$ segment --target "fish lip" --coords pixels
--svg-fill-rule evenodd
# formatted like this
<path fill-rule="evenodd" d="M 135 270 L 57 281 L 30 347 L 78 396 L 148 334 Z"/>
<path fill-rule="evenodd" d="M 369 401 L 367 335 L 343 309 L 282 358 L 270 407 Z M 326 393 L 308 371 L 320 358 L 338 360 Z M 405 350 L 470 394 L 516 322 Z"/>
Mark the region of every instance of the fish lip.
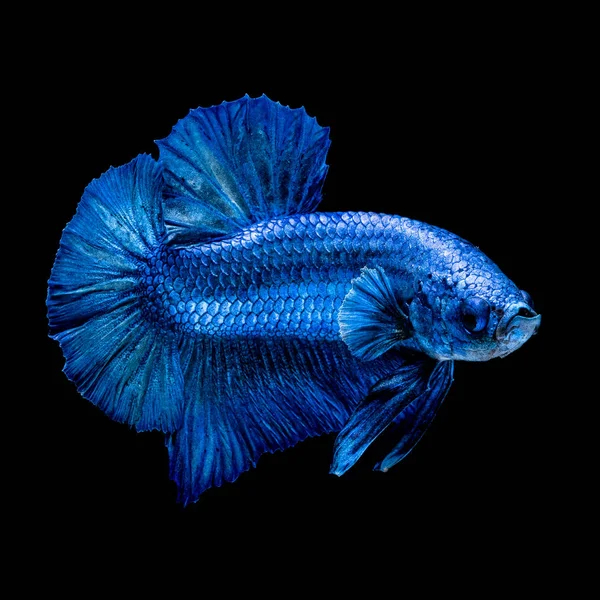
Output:
<path fill-rule="evenodd" d="M 518 302 L 508 307 L 496 328 L 495 336 L 498 341 L 503 341 L 508 339 L 515 330 L 519 330 L 527 339 L 536 333 L 539 327 L 541 320 L 541 315 L 534 312 L 526 303 Z M 532 316 L 526 316 L 518 313 L 525 308 L 529 313 L 533 313 Z"/>

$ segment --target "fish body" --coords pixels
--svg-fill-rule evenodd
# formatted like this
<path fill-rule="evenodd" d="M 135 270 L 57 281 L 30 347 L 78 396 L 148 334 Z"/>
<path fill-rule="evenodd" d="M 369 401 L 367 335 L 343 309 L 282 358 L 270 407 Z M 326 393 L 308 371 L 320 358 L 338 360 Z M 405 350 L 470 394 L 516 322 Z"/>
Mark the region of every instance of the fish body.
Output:
<path fill-rule="evenodd" d="M 417 257 L 425 245 L 418 235 L 421 227 L 425 236 L 434 229 L 397 217 L 373 213 L 347 212 L 330 214 L 316 213 L 274 219 L 251 227 L 230 238 L 189 248 L 162 247 L 150 260 L 145 271 L 147 287 L 145 291 L 152 316 L 166 327 L 190 336 L 212 335 L 216 336 L 289 337 L 331 341 L 340 339 L 337 313 L 355 278 L 363 267 L 379 265 L 410 288 L 426 263 Z"/>
<path fill-rule="evenodd" d="M 112 169 L 87 187 L 74 219 L 65 229 L 50 280 L 47 301 L 51 336 L 58 340 L 66 357 L 65 372 L 84 396 L 113 418 L 141 430 L 157 429 L 165 431 L 171 471 L 183 503 L 196 501 L 204 490 L 233 480 L 256 463 L 261 454 L 286 448 L 309 436 L 338 431 L 331 471 L 339 476 L 351 467 L 379 434 L 388 429 L 396 434 L 399 443 L 376 467 L 386 471 L 410 452 L 432 421 L 451 384 L 454 360 L 484 361 L 513 352 L 536 332 L 540 320 L 529 298 L 490 259 L 470 243 L 445 230 L 403 217 L 369 212 L 317 212 L 327 168 L 328 132 L 301 110 L 290 110 L 264 97 L 247 98 L 190 112 L 159 145 L 159 162 L 143 154 L 124 167 Z"/>
<path fill-rule="evenodd" d="M 191 247 L 172 247 L 163 245 L 150 257 L 144 270 L 146 315 L 164 327 L 185 336 L 248 337 L 286 337 L 333 341 L 341 339 L 338 312 L 355 279 L 363 268 L 381 267 L 406 302 L 420 291 L 429 296 L 436 295 L 441 303 L 454 286 L 464 290 L 493 285 L 494 274 L 501 281 L 493 287 L 493 296 L 498 306 L 522 300 L 520 291 L 504 279 L 497 266 L 468 242 L 445 230 L 403 217 L 367 212 L 339 212 L 303 214 L 274 219 L 254 225 L 229 238 Z M 433 357 L 455 359 L 455 355 L 445 356 L 441 349 L 443 339 Z M 412 337 L 400 345 L 420 350 Z"/>

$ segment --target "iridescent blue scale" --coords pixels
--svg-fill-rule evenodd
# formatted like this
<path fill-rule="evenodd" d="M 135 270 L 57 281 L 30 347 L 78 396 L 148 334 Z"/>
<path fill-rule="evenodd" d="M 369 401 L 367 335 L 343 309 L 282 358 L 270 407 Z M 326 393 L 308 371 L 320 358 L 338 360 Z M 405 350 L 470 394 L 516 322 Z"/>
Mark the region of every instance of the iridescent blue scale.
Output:
<path fill-rule="evenodd" d="M 294 336 L 332 340 L 339 338 L 337 312 L 350 288 L 352 279 L 358 276 L 361 268 L 374 261 L 368 259 L 368 253 L 377 255 L 376 263 L 394 272 L 403 247 L 395 248 L 391 238 L 391 228 L 400 226 L 400 219 L 387 220 L 387 231 L 381 215 L 370 213 L 367 225 L 363 224 L 358 213 L 335 213 L 285 217 L 257 225 L 231 238 L 191 248 L 160 247 L 144 269 L 146 286 L 144 291 L 150 316 L 164 327 L 187 335 L 246 336 Z M 343 247 L 345 224 L 357 218 L 355 234 L 365 242 L 349 252 Z"/>

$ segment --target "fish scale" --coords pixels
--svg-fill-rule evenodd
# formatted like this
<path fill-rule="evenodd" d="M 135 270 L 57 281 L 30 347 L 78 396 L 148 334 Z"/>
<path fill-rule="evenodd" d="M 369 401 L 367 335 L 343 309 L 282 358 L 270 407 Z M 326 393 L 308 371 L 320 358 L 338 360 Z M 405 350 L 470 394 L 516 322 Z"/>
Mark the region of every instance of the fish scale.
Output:
<path fill-rule="evenodd" d="M 404 218 L 375 213 L 357 212 L 319 213 L 275 219 L 252 227 L 231 238 L 191 248 L 172 248 L 163 246 L 151 258 L 145 271 L 147 314 L 164 327 L 194 335 L 234 336 L 238 335 L 262 337 L 285 336 L 332 340 L 339 338 L 338 311 L 354 279 L 365 265 L 376 264 L 399 276 L 415 277 L 406 266 L 414 263 L 432 229 L 427 225 Z"/>

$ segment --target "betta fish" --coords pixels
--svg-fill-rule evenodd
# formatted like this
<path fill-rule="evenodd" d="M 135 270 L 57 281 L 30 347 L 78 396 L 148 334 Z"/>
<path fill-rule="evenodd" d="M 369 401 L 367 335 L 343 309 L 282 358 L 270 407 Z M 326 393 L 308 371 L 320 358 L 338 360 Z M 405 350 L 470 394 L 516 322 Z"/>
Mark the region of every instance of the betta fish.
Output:
<path fill-rule="evenodd" d="M 124 166 L 110 169 L 86 187 L 74 217 L 64 230 L 48 284 L 47 304 L 50 336 L 59 343 L 65 358 L 64 371 L 81 395 L 114 419 L 140 431 L 157 430 L 165 433 L 171 475 L 183 504 L 195 502 L 206 489 L 232 481 L 256 464 L 262 454 L 288 448 L 309 437 L 336 432 L 330 472 L 339 476 L 351 468 L 375 439 L 386 430 L 395 445 L 374 467 L 384 472 L 407 456 L 427 430 L 452 384 L 454 360 L 483 361 L 510 354 L 537 332 L 541 318 L 529 297 L 474 245 L 443 229 L 400 216 L 370 212 L 317 212 L 328 167 L 329 131 L 302 109 L 291 109 L 265 97 L 238 100 L 189 111 L 158 144 L 159 160 L 143 153 Z"/>

